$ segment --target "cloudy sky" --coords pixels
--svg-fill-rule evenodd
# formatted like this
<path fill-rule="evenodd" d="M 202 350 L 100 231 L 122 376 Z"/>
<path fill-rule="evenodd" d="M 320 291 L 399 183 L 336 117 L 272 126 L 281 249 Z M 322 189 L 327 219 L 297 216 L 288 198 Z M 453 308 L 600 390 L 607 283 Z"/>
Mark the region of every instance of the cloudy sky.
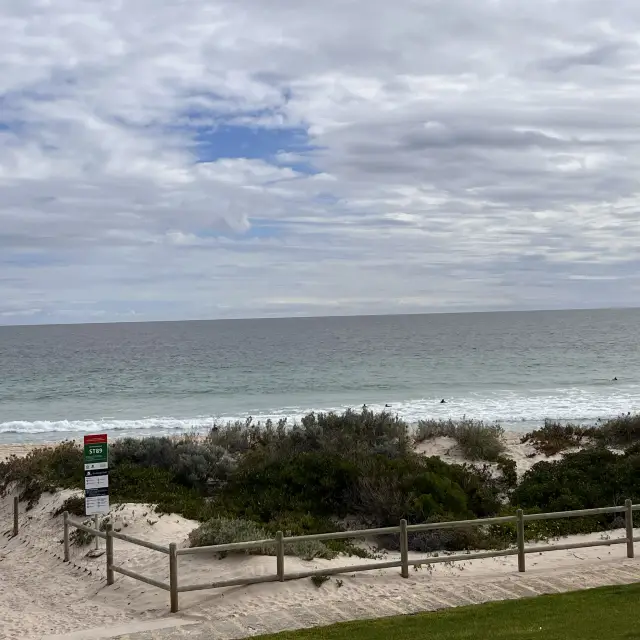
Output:
<path fill-rule="evenodd" d="M 24 323 L 619 306 L 640 305 L 640 1 L 624 0 L 322 0 L 2 0 L 0 16 L 0 324 Z"/>

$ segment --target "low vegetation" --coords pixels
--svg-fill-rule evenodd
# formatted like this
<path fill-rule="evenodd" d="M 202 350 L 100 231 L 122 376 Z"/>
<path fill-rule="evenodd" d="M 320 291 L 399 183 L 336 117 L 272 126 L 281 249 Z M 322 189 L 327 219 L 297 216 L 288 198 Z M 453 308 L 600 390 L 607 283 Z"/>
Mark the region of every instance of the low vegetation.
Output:
<path fill-rule="evenodd" d="M 543 427 L 526 434 L 522 437 L 521 442 L 531 444 L 538 452 L 550 457 L 571 449 L 588 445 L 605 446 L 615 448 L 624 448 L 636 443 L 640 442 L 640 414 L 628 414 L 604 421 L 600 421 L 594 426 L 583 426 L 571 424 L 562 424 L 555 421 L 546 420 Z"/>
<path fill-rule="evenodd" d="M 556 595 L 546 595 L 527 599 L 492 603 L 444 610 L 436 612 L 338 624 L 333 626 L 295 631 L 259 637 L 263 640 L 469 640 L 473 639 L 510 640 L 599 640 L 606 638 L 613 640 L 627 640 L 638 637 L 636 630 L 638 618 L 634 612 L 640 593 L 640 585 L 609 587 Z"/>
<path fill-rule="evenodd" d="M 52 448 L 38 448 L 31 451 L 24 457 L 13 456 L 4 462 L 0 462 L 0 493 L 4 494 L 11 485 L 15 484 L 19 490 L 19 499 L 26 502 L 28 510 L 35 505 L 43 493 L 53 491 L 57 489 L 78 488 L 83 486 L 84 478 L 83 453 L 80 447 L 72 442 L 64 442 Z"/>
<path fill-rule="evenodd" d="M 489 517 L 514 513 L 519 506 L 529 512 L 609 506 L 630 497 L 640 501 L 640 445 L 627 447 L 625 453 L 611 453 L 602 443 L 634 441 L 639 418 L 628 415 L 595 427 L 600 436 L 550 423 L 527 437 L 547 451 L 556 451 L 561 445 L 592 442 L 597 445 L 554 462 L 539 462 L 518 482 L 514 461 L 505 456 L 501 427 L 473 421 L 420 423 L 415 437 L 419 440 L 445 435 L 455 438 L 468 457 L 485 464 L 452 464 L 416 453 L 408 425 L 389 413 L 365 410 L 333 414 L 310 414 L 296 424 L 243 422 L 217 426 L 205 437 L 121 439 L 110 446 L 110 491 L 112 502 L 139 502 L 155 504 L 158 512 L 179 514 L 202 523 L 191 535 L 190 544 L 205 546 L 256 539 L 272 539 L 278 530 L 292 536 L 333 532 L 345 528 L 393 527 L 404 517 L 410 524 Z M 0 464 L 0 493 L 15 485 L 29 509 L 43 493 L 59 488 L 83 489 L 83 449 L 71 441 L 53 447 L 36 449 L 24 458 L 14 457 Z M 497 547 L 513 543 L 515 527 L 475 527 L 468 530 L 413 533 L 408 541 L 413 551 L 457 550 Z M 610 528 L 620 523 L 611 516 L 597 519 L 565 520 L 527 526 L 527 534 L 539 537 Z M 306 558 L 328 558 L 340 551 L 365 556 L 369 553 L 348 540 L 288 546 L 286 553 Z M 83 514 L 82 497 L 71 497 L 61 508 L 77 515 Z M 398 535 L 378 539 L 377 543 L 389 549 L 398 547 Z M 266 547 L 259 552 L 274 553 Z"/>
<path fill-rule="evenodd" d="M 598 426 L 594 428 L 594 437 L 603 444 L 613 447 L 625 447 L 640 442 L 640 414 L 633 414 L 629 413 L 606 421 L 599 421 Z"/>
<path fill-rule="evenodd" d="M 80 495 L 69 496 L 62 504 L 54 513 L 54 517 L 61 515 L 66 511 L 71 515 L 81 517 L 85 516 L 85 501 L 84 494 Z"/>
<path fill-rule="evenodd" d="M 189 534 L 189 542 L 192 547 L 210 546 L 241 542 L 257 541 L 272 539 L 272 535 L 263 527 L 250 520 L 222 518 L 211 518 Z M 297 543 L 285 544 L 285 555 L 296 556 L 309 561 L 317 558 L 332 559 L 336 554 L 320 542 L 310 541 L 304 541 Z M 237 553 L 252 555 L 276 555 L 275 544 L 265 544 L 257 548 L 241 551 Z M 220 552 L 217 556 L 224 557 L 231 552 Z M 284 535 L 291 535 L 286 531 Z"/>
<path fill-rule="evenodd" d="M 482 461 L 497 462 L 505 452 L 505 445 L 503 441 L 504 430 L 499 424 L 487 424 L 482 421 L 476 421 L 465 418 L 460 421 L 444 420 L 423 420 L 418 422 L 414 441 L 418 443 L 439 437 L 448 437 L 455 440 L 465 458 L 471 461 Z"/>

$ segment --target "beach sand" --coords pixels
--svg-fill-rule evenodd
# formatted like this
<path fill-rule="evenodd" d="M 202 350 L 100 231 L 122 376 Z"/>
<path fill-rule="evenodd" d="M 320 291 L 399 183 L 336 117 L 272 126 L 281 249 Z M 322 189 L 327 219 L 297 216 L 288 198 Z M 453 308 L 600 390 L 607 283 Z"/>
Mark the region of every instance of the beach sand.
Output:
<path fill-rule="evenodd" d="M 122 629 L 143 629 L 152 625 L 185 625 L 178 628 L 127 634 L 128 638 L 194 637 L 241 638 L 261 632 L 318 625 L 346 619 L 364 618 L 566 590 L 640 580 L 640 563 L 626 559 L 625 544 L 527 555 L 527 573 L 518 575 L 516 557 L 495 558 L 438 564 L 411 571 L 408 581 L 401 579 L 398 568 L 336 576 L 318 589 L 309 579 L 180 594 L 180 614 L 170 617 L 168 593 L 117 574 L 113 586 L 106 587 L 105 555 L 94 558 L 86 555 L 94 546 L 71 547 L 71 563 L 63 563 L 62 517 L 52 515 L 72 492 L 64 491 L 44 496 L 29 513 L 21 502 L 20 533 L 16 538 L 10 538 L 12 493 L 0 499 L 0 638 L 7 640 L 65 637 L 72 638 L 114 637 Z M 115 507 L 115 526 L 128 534 L 162 544 L 173 542 L 186 547 L 188 533 L 198 524 L 176 515 L 157 515 L 149 505 L 129 504 Z M 250 576 L 275 575 L 276 558 L 243 555 L 220 559 L 210 556 L 184 556 L 179 559 L 180 585 Z M 116 564 L 162 581 L 168 582 L 168 556 L 118 540 L 114 541 Z M 308 562 L 287 556 L 284 567 L 291 572 L 377 562 L 346 557 Z M 424 453 L 458 461 L 454 445 L 443 438 L 421 447 Z M 521 474 L 536 461 L 515 436 L 508 444 Z M 568 541 L 602 540 L 603 534 L 570 537 Z M 0 458 L 17 452 L 16 445 L 0 446 Z M 607 532 L 608 539 L 624 538 L 624 531 Z M 397 553 L 384 553 L 384 559 L 398 559 Z M 205 629 L 211 635 L 199 635 Z"/>

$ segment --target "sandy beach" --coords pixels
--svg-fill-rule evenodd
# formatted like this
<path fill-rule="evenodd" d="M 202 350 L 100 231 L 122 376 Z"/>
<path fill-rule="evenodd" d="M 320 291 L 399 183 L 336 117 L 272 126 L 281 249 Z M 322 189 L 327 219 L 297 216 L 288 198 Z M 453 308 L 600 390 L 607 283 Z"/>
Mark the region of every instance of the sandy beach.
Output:
<path fill-rule="evenodd" d="M 429 607 L 452 606 L 478 601 L 535 595 L 535 589 L 519 589 L 516 558 L 495 558 L 429 565 L 411 572 L 409 580 L 402 579 L 397 568 L 336 576 L 318 589 L 309 579 L 181 594 L 179 615 L 169 616 L 168 593 L 119 575 L 114 585 L 106 587 L 105 555 L 95 558 L 86 555 L 93 547 L 71 547 L 71 563 L 62 562 L 62 516 L 52 516 L 72 491 L 62 491 L 44 496 L 29 513 L 21 502 L 20 532 L 16 539 L 10 537 L 12 493 L 0 500 L 0 618 L 3 622 L 0 638 L 8 640 L 63 637 L 117 637 L 118 629 L 155 629 L 150 637 L 159 637 L 180 625 L 180 637 L 188 637 L 206 624 L 227 629 L 221 637 L 243 637 L 255 634 L 248 620 L 254 620 L 254 629 L 273 629 L 277 617 L 283 629 L 331 622 L 346 618 L 341 606 L 345 602 L 351 603 L 351 618 L 385 615 L 389 608 L 370 608 L 371 601 L 394 603 L 399 614 L 426 589 L 435 598 Z M 581 587 L 595 586 L 604 580 L 600 563 L 612 563 L 611 575 L 627 576 L 626 581 L 635 581 L 635 561 L 625 559 L 625 545 L 528 555 L 528 577 L 553 576 L 563 571 L 575 576 Z M 151 505 L 129 504 L 113 507 L 114 525 L 129 534 L 161 544 L 177 543 L 186 547 L 188 534 L 198 524 L 176 515 L 155 514 Z M 180 583 L 185 584 L 275 573 L 275 557 L 236 556 L 220 559 L 204 556 L 184 556 L 180 558 Z M 168 558 L 163 554 L 115 540 L 115 563 L 163 581 L 168 581 Z M 333 560 L 306 561 L 288 556 L 285 563 L 287 572 L 352 565 L 355 558 L 341 556 Z M 530 447 L 519 444 L 519 434 L 507 434 L 508 453 L 517 461 L 520 474 L 536 462 Z M 419 447 L 427 455 L 439 455 L 449 461 L 461 461 L 454 442 L 442 437 Z M 2 445 L 0 457 L 27 453 L 30 445 Z M 601 540 L 605 533 L 570 537 L 570 541 Z M 94 636 L 93 628 L 109 628 L 112 635 Z M 607 532 L 607 540 L 625 536 L 622 530 Z M 622 562 L 627 568 L 617 575 L 613 568 Z M 383 552 L 385 559 L 397 559 L 399 554 Z M 412 558 L 429 557 L 411 553 Z M 357 563 L 377 562 L 357 559 Z"/>

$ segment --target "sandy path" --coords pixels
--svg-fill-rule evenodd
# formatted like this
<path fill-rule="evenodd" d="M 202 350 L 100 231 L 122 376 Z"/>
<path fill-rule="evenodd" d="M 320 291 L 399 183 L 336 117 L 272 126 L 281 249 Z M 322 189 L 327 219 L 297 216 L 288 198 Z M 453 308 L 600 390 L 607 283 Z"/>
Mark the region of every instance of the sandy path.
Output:
<path fill-rule="evenodd" d="M 640 560 L 614 559 L 593 562 L 575 568 L 567 567 L 557 570 L 546 569 L 530 571 L 523 575 L 515 572 L 491 577 L 469 579 L 461 575 L 456 579 L 434 580 L 426 576 L 412 576 L 408 581 L 395 577 L 382 582 L 359 574 L 358 583 L 338 589 L 334 580 L 317 590 L 315 598 L 295 599 L 277 596 L 272 585 L 251 588 L 253 598 L 242 607 L 228 606 L 221 600 L 200 611 L 206 618 L 200 622 L 183 627 L 128 633 L 111 636 L 123 640 L 236 640 L 262 634 L 326 625 L 338 622 L 409 614 L 493 601 L 533 597 L 537 595 L 559 593 L 600 586 L 628 584 L 640 581 Z M 531 622 L 544 627 L 544 620 Z"/>
<path fill-rule="evenodd" d="M 0 601 L 2 605 L 0 612 L 0 637 L 4 640 L 39 638 L 43 635 L 72 631 L 80 626 L 92 626 L 109 625 L 117 621 L 127 621 L 133 618 L 125 611 L 103 604 L 97 605 L 92 599 L 105 584 L 77 574 L 85 572 L 63 564 L 57 555 L 57 548 L 48 551 L 37 549 L 19 540 L 7 542 L 0 553 Z"/>

